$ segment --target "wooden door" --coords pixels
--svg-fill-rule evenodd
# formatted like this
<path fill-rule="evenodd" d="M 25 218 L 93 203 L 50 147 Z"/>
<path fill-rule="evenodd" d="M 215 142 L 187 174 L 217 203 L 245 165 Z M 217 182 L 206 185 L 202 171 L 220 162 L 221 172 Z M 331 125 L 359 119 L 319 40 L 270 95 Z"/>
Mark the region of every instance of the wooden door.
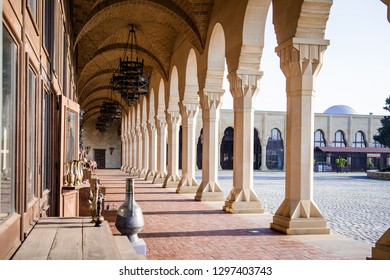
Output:
<path fill-rule="evenodd" d="M 106 155 L 106 149 L 94 149 L 94 157 L 97 164 L 97 168 L 100 169 L 105 169 Z"/>

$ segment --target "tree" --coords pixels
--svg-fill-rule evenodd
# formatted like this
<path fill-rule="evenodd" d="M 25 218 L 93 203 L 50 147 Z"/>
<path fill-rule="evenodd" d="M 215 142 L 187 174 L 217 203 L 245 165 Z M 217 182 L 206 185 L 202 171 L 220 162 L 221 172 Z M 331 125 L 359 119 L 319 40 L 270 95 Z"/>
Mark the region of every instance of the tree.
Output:
<path fill-rule="evenodd" d="M 384 116 L 381 120 L 382 127 L 378 128 L 378 134 L 374 136 L 374 140 L 378 142 L 386 147 L 390 147 L 390 116 Z M 386 106 L 382 108 L 390 112 L 390 95 L 386 100 Z"/>

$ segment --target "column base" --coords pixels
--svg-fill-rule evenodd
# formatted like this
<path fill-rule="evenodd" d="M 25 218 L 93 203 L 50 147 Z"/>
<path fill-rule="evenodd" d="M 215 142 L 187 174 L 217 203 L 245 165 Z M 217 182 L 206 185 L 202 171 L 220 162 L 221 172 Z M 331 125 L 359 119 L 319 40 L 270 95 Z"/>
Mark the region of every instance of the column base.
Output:
<path fill-rule="evenodd" d="M 259 199 L 252 189 L 249 190 L 249 194 L 245 194 L 243 189 L 237 196 L 235 188 L 233 188 L 225 202 L 225 206 L 222 207 L 225 212 L 236 214 L 249 213 L 264 213 L 264 210 Z"/>
<path fill-rule="evenodd" d="M 157 172 L 154 177 L 152 183 L 155 184 L 163 184 L 165 180 L 166 174 L 162 172 Z"/>
<path fill-rule="evenodd" d="M 202 182 L 198 189 L 196 193 L 195 200 L 198 201 L 223 201 L 225 200 L 223 192 L 217 182 Z"/>
<path fill-rule="evenodd" d="M 183 177 L 180 181 L 178 186 L 176 190 L 176 193 L 191 193 L 195 194 L 196 193 L 199 186 L 197 182 L 194 178 L 190 179 L 186 178 Z"/>
<path fill-rule="evenodd" d="M 299 218 L 293 219 L 285 217 L 279 216 L 273 216 L 273 223 L 271 223 L 271 228 L 277 231 L 284 233 L 288 235 L 298 235 L 321 234 L 330 234 L 330 229 L 326 225 L 327 223 L 325 219 L 321 218 Z"/>
<path fill-rule="evenodd" d="M 271 223 L 271 228 L 289 235 L 319 234 L 329 234 L 331 229 L 327 227 L 327 222 L 324 218 L 316 205 L 313 201 L 309 200 L 291 200 L 285 199 L 279 208 L 276 212 L 273 218 L 273 223 Z"/>
<path fill-rule="evenodd" d="M 145 177 L 145 181 L 153 181 L 154 178 L 156 174 L 156 172 L 154 171 L 149 170 L 146 175 Z"/>
<path fill-rule="evenodd" d="M 139 174 L 138 177 L 141 179 L 145 179 L 147 175 L 148 172 L 147 169 L 142 169 Z"/>
<path fill-rule="evenodd" d="M 165 179 L 162 187 L 165 188 L 177 188 L 180 180 L 179 176 L 175 175 L 167 175 Z"/>
<path fill-rule="evenodd" d="M 390 260 L 390 227 L 379 239 L 376 243 L 374 248 L 373 246 L 372 251 L 372 257 L 366 259 L 377 260 Z"/>

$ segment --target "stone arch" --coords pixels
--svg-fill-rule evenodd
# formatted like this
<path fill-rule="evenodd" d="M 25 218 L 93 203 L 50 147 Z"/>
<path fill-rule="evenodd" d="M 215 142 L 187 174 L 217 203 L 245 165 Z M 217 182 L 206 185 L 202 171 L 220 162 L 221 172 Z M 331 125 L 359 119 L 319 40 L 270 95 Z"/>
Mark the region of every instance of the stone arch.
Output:
<path fill-rule="evenodd" d="M 221 91 L 222 89 L 224 72 L 225 68 L 225 46 L 226 44 L 224 31 L 222 25 L 218 22 L 214 27 L 210 39 L 208 55 L 207 61 L 208 60 L 206 79 L 205 88 L 209 91 Z"/>
<path fill-rule="evenodd" d="M 254 70 L 256 71 L 260 70 L 260 62 L 263 50 L 264 42 L 265 25 L 268 12 L 270 6 L 271 0 L 249 0 L 246 9 L 244 18 L 242 44 L 238 69 Z"/>
<path fill-rule="evenodd" d="M 157 101 L 157 104 L 155 105 L 157 109 L 156 115 L 158 115 L 164 117 L 165 117 L 165 85 L 163 79 L 161 79 L 159 84 L 156 101 Z"/>
<path fill-rule="evenodd" d="M 266 155 L 267 168 L 270 170 L 283 170 L 284 164 L 284 148 L 282 136 L 281 131 L 277 128 L 273 128 L 269 136 L 266 150 L 267 156 Z"/>
<path fill-rule="evenodd" d="M 175 65 L 172 69 L 170 77 L 170 82 L 169 93 L 166 93 L 166 100 L 168 100 L 167 104 L 167 109 L 170 111 L 179 111 L 179 105 L 178 107 L 179 99 L 179 81 L 177 68 Z"/>
<path fill-rule="evenodd" d="M 155 95 L 154 90 L 155 89 L 151 88 L 149 93 L 148 104 L 148 109 L 147 107 L 148 113 L 148 120 L 154 120 L 155 114 L 155 104 L 154 99 L 155 101 Z"/>
<path fill-rule="evenodd" d="M 298 1 L 282 0 L 277 0 L 279 1 L 272 0 L 273 10 L 273 21 L 278 44 L 280 45 L 294 37 L 317 39 L 324 39 L 324 36 L 326 27 L 326 23 L 329 17 L 332 0 L 325 0 L 321 1 L 313 0 L 302 0 Z"/>
<path fill-rule="evenodd" d="M 196 103 L 198 103 L 198 93 L 199 89 L 197 73 L 198 71 L 196 54 L 194 50 L 195 49 L 191 49 L 188 55 L 186 67 L 185 83 L 185 87 L 183 100 L 191 102 L 192 101 Z"/>

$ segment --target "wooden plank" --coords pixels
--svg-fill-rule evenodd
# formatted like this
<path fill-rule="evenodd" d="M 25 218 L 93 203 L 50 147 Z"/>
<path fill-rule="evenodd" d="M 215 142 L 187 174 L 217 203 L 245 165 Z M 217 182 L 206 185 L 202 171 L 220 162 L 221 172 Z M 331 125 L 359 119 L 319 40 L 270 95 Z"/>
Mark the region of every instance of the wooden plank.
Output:
<path fill-rule="evenodd" d="M 28 236 L 22 245 L 16 253 L 12 259 L 17 260 L 45 260 L 47 259 L 55 237 L 58 227 L 58 223 L 57 219 L 45 218 L 40 220 Z"/>
<path fill-rule="evenodd" d="M 138 255 L 132 245 L 127 236 L 119 235 L 121 236 L 114 236 L 114 240 L 116 243 L 116 245 L 121 256 L 121 259 L 126 260 L 146 260 L 145 256 L 141 255 Z"/>
<path fill-rule="evenodd" d="M 83 260 L 115 260 L 122 259 L 115 244 L 115 242 L 107 221 L 103 221 L 102 227 L 95 227 L 93 223 L 84 223 L 83 230 Z"/>
<path fill-rule="evenodd" d="M 82 234 L 83 218 L 65 218 L 59 219 L 59 226 L 50 251 L 49 254 L 48 259 L 53 260 L 82 260 Z"/>

